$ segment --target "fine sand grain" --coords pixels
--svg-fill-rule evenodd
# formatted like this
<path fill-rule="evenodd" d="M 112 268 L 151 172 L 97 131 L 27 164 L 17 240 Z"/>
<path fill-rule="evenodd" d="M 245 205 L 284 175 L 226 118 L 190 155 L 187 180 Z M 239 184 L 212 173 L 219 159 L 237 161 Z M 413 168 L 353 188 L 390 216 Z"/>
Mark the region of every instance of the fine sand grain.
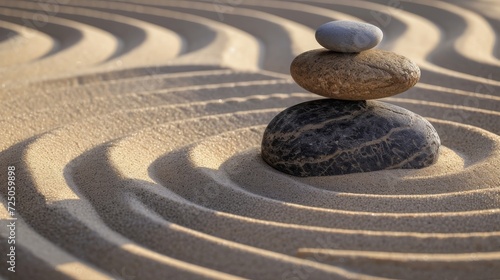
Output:
<path fill-rule="evenodd" d="M 0 0 L 0 218 L 0 278 L 7 279 L 360 279 L 500 279 L 500 3 L 495 0 L 399 1 L 321 0 L 299 1 L 253 0 L 236 1 L 181 1 L 135 0 L 124 1 L 70 0 L 46 1 Z M 279 173 L 264 163 L 259 154 L 263 130 L 269 121 L 284 108 L 319 97 L 306 92 L 294 83 L 289 74 L 290 61 L 300 53 L 320 47 L 314 39 L 314 29 L 329 20 L 356 20 L 374 23 L 384 31 L 384 39 L 378 48 L 393 51 L 414 60 L 423 71 L 419 84 L 402 94 L 384 100 L 424 116 L 435 126 L 443 144 L 437 164 L 420 170 L 391 170 L 331 177 L 299 178 Z M 4 221 L 10 217 L 5 205 L 7 197 L 7 166 L 16 167 L 16 273 L 7 270 L 8 231 Z"/>

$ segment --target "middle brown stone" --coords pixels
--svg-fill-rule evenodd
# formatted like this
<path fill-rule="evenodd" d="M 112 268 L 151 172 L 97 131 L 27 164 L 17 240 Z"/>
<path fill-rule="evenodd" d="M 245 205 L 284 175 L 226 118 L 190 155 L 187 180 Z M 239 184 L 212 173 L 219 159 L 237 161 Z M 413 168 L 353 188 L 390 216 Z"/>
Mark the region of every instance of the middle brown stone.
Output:
<path fill-rule="evenodd" d="M 405 91 L 414 86 L 420 78 L 420 69 L 414 62 L 407 58 L 392 52 L 374 49 L 356 53 L 342 53 L 321 49 L 317 49 L 302 53 L 293 60 L 290 69 L 291 75 L 298 85 L 311 92 L 326 97 L 344 100 L 361 100 L 376 99 L 395 95 Z"/>

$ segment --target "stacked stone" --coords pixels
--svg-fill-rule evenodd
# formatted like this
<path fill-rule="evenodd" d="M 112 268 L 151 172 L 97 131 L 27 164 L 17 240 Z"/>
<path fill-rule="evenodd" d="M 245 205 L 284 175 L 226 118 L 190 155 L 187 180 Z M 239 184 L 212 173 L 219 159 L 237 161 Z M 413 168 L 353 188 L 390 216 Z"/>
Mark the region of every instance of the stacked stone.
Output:
<path fill-rule="evenodd" d="M 371 100 L 396 95 L 409 89 L 417 83 L 420 77 L 420 70 L 416 64 L 407 58 L 392 52 L 373 49 L 382 39 L 383 35 L 379 28 L 370 24 L 348 21 L 333 21 L 320 26 L 316 32 L 316 40 L 326 49 L 318 49 L 305 52 L 296 57 L 291 64 L 291 75 L 298 85 L 311 92 L 329 98 L 302 103 L 289 108 L 278 114 L 270 123 L 265 130 L 262 143 L 262 158 L 272 167 L 287 174 L 304 177 L 311 176 L 327 176 L 390 169 L 414 169 L 426 167 L 436 162 L 439 153 L 440 139 L 434 127 L 424 118 L 403 108 L 383 102 Z"/>

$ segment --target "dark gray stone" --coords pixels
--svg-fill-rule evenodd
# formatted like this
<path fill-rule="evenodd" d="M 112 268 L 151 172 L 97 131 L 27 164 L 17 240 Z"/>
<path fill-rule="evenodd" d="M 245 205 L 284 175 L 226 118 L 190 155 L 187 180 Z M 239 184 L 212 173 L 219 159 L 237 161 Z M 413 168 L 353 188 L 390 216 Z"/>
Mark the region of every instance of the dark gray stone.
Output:
<path fill-rule="evenodd" d="M 397 106 L 377 101 L 349 101 L 329 99 L 321 99 L 298 104 L 279 113 L 270 123 L 264 133 L 262 144 L 262 157 L 269 165 L 278 170 L 291 175 L 304 177 L 313 176 L 324 176 L 373 171 L 387 169 L 416 169 L 429 166 L 437 161 L 440 144 L 439 136 L 433 126 L 424 118 L 412 112 Z"/>

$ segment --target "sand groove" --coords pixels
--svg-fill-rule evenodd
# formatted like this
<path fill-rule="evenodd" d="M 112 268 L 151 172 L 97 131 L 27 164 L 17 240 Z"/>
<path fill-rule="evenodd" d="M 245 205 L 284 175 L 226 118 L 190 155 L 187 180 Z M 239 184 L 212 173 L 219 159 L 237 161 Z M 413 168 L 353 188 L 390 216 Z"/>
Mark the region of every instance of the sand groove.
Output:
<path fill-rule="evenodd" d="M 234 1 L 115 1 L 73 0 L 62 6 L 26 0 L 0 0 L 0 171 L 16 166 L 19 248 L 18 271 L 14 278 L 0 261 L 0 278 L 15 279 L 241 279 L 496 279 L 500 273 L 500 142 L 499 17 L 490 11 L 500 9 L 494 1 L 400 1 L 400 7 L 389 7 L 386 0 Z M 421 170 L 391 170 L 331 177 L 297 178 L 284 175 L 266 165 L 260 157 L 260 140 L 266 124 L 285 107 L 317 98 L 294 84 L 287 71 L 295 55 L 320 46 L 314 41 L 314 30 L 320 23 L 337 19 L 363 20 L 380 26 L 386 34 L 380 48 L 396 51 L 416 61 L 422 69 L 422 81 L 406 93 L 384 100 L 428 117 L 440 135 L 443 147 L 437 164 Z M 0 217 L 7 218 L 5 189 L 0 190 Z M 0 249 L 6 250 L 8 231 L 0 227 Z M 6 172 L 1 171 L 0 182 L 6 182 Z"/>

